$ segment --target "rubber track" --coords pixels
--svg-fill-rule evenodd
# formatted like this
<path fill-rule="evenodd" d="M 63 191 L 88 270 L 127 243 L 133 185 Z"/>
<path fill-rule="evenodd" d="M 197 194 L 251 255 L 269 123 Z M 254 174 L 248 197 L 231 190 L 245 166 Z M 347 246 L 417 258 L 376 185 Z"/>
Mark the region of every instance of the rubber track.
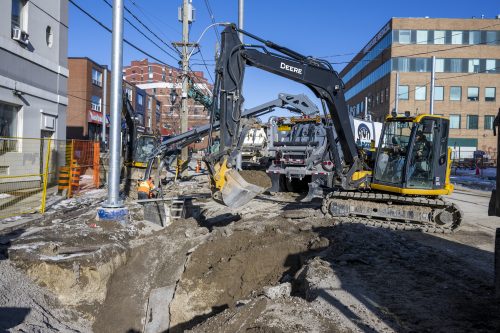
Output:
<path fill-rule="evenodd" d="M 337 224 L 348 223 L 359 223 L 371 226 L 385 228 L 395 230 L 415 230 L 432 233 L 450 233 L 458 229 L 462 221 L 463 213 L 455 204 L 451 204 L 441 198 L 412 197 L 381 193 L 369 192 L 358 192 L 336 191 L 330 193 L 323 199 L 322 210 L 326 217 L 333 218 L 329 212 L 329 207 L 332 202 L 336 200 L 346 200 L 350 199 L 364 201 L 403 204 L 407 205 L 424 206 L 441 209 L 451 208 L 453 211 L 453 224 L 446 226 L 441 226 L 434 223 L 424 223 L 395 221 L 388 218 L 384 219 L 379 217 L 372 218 L 348 216 L 344 217 L 334 217 L 338 220 Z"/>

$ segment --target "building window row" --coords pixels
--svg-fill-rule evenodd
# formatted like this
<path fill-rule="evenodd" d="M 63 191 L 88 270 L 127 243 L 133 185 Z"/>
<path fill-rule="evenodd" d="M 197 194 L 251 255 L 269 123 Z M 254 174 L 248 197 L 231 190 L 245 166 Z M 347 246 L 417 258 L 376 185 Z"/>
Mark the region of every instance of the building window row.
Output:
<path fill-rule="evenodd" d="M 449 45 L 475 45 L 479 44 L 500 45 L 500 31 L 474 30 L 393 30 L 393 39 L 395 43 L 404 44 L 420 44 Z"/>
<path fill-rule="evenodd" d="M 500 73 L 500 59 L 485 59 L 453 58 L 437 58 L 435 62 L 435 71 L 439 73 Z M 432 71 L 432 58 L 414 58 L 400 57 L 398 58 L 393 58 L 393 70 L 404 72 L 428 72 Z"/>
<path fill-rule="evenodd" d="M 428 72 L 431 68 L 431 58 L 394 58 L 387 61 L 365 77 L 344 93 L 347 100 L 348 100 L 391 72 L 390 70 L 404 72 Z M 443 67 L 439 67 L 441 62 L 436 61 L 436 72 L 463 72 L 467 73 L 470 68 L 474 71 L 474 67 L 470 67 L 468 65 L 477 66 L 477 62 L 474 60 L 479 60 L 479 72 L 483 73 L 500 73 L 500 59 L 435 59 L 438 60 L 443 60 Z"/>
<path fill-rule="evenodd" d="M 462 101 L 462 86 L 451 86 L 449 89 L 449 101 Z M 472 102 L 479 101 L 480 97 L 480 91 L 479 87 L 467 87 L 467 100 Z M 420 86 L 416 85 L 414 89 L 415 95 L 415 100 L 420 101 L 427 99 L 427 86 Z M 496 99 L 496 87 L 486 87 L 484 90 L 484 101 L 489 102 L 494 102 Z M 399 97 L 399 100 L 409 100 L 409 96 L 410 88 L 408 85 L 400 85 L 398 93 Z M 434 101 L 443 101 L 445 94 L 445 90 L 443 86 L 435 86 L 434 93 Z"/>
<path fill-rule="evenodd" d="M 476 130 L 479 129 L 479 115 L 466 115 L 466 129 Z M 450 124 L 450 129 L 461 129 L 462 115 L 458 114 L 452 114 L 449 116 Z M 495 116 L 491 115 L 484 115 L 484 122 L 483 126 L 485 130 L 493 130 L 493 124 Z"/>

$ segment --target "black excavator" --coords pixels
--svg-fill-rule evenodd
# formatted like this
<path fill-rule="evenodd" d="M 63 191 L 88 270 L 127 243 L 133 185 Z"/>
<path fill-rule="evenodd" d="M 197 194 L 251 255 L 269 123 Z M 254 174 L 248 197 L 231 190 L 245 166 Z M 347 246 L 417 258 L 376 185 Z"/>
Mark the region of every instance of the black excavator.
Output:
<path fill-rule="evenodd" d="M 243 83 L 246 66 L 252 66 L 305 85 L 321 100 L 324 116 L 331 118 L 331 125 L 326 126 L 328 145 L 335 172 L 333 185 L 323 199 L 323 212 L 330 216 L 350 216 L 358 222 L 403 229 L 416 229 L 434 232 L 444 232 L 454 230 L 460 225 L 462 214 L 456 206 L 445 201 L 441 196 L 451 194 L 454 188 L 449 179 L 451 165 L 448 144 L 449 120 L 440 116 L 425 114 L 415 116 L 392 114 L 386 118 L 377 150 L 373 169 L 368 167 L 366 155 L 356 144 L 344 95 L 344 83 L 328 61 L 303 55 L 272 42 L 258 37 L 231 24 L 226 27 L 221 34 L 221 50 L 216 65 L 216 76 L 211 111 L 211 124 L 219 123 L 220 132 L 220 150 L 204 157 L 211 177 L 211 188 L 214 199 L 230 207 L 240 207 L 266 189 L 245 181 L 236 169 L 236 160 L 243 142 L 245 125 L 242 121 Z M 259 43 L 257 44 L 242 44 L 238 36 L 238 32 Z"/>

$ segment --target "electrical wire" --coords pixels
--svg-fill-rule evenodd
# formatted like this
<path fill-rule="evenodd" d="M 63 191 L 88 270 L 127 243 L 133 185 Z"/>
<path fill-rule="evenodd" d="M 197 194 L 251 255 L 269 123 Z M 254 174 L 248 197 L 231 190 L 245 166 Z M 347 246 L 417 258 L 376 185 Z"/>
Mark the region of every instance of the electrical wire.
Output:
<path fill-rule="evenodd" d="M 159 45 L 149 37 L 141 30 L 126 17 L 124 17 L 124 21 L 128 23 L 131 26 L 145 38 L 165 53 L 172 58 L 177 61 L 181 60 L 171 54 L 166 50 Z M 143 26 L 152 34 L 171 50 L 172 50 L 177 54 L 179 54 L 177 50 L 166 43 L 149 29 L 146 25 L 141 22 L 135 15 L 130 12 L 126 6 L 123 8 L 129 13 Z M 113 8 L 112 4 L 107 0 L 101 0 L 103 1 L 111 8 Z"/>
<path fill-rule="evenodd" d="M 167 27 L 173 31 L 179 34 L 182 34 L 182 32 L 176 28 L 166 23 L 164 18 L 161 19 L 151 14 L 147 14 L 134 0 L 127 0 L 134 6 L 154 25 L 159 30 L 161 34 L 168 38 L 162 31 L 163 29 L 156 25 L 155 24 L 152 20 L 152 18 L 153 18 Z"/>
<path fill-rule="evenodd" d="M 352 55 L 356 55 L 362 52 L 359 51 L 357 52 L 353 52 L 341 54 L 326 56 L 316 57 L 321 59 L 330 58 L 343 56 Z M 400 44 L 393 47 L 392 48 L 392 49 L 396 49 L 402 47 L 406 47 L 416 45 L 430 45 L 428 44 L 419 43 L 411 44 L 413 43 L 410 43 L 406 44 Z M 483 28 L 476 29 L 473 31 L 482 31 L 486 29 L 500 25 L 500 23 L 497 23 L 490 25 L 482 27 Z M 443 39 L 447 38 L 444 36 L 444 37 L 433 38 L 432 42 Z M 460 35 L 463 32 L 457 32 L 459 33 L 452 34 L 451 37 Z M 436 45 L 446 45 L 444 44 L 433 44 Z M 346 63 L 346 62 L 342 62 L 338 64 Z M 474 45 L 478 45 L 476 44 L 471 44 Z M 360 62 L 362 61 L 357 61 Z M 333 63 L 336 64 L 338 63 Z"/>
<path fill-rule="evenodd" d="M 111 29 L 104 24 L 87 11 L 74 2 L 74 0 L 69 0 L 69 2 L 87 16 L 100 26 L 106 30 L 110 33 L 112 33 L 112 29 Z M 125 43 L 141 53 L 160 63 L 164 65 L 174 67 L 161 60 L 147 52 L 138 47 L 126 39 L 124 37 L 123 42 Z"/>
<path fill-rule="evenodd" d="M 214 15 L 212 10 L 210 4 L 209 0 L 204 0 L 205 5 L 209 15 L 211 19 L 212 24 L 214 24 L 216 23 Z M 220 34 L 216 25 L 214 25 L 213 28 L 215 34 L 218 42 L 219 44 L 221 43 L 220 38 Z"/>
<path fill-rule="evenodd" d="M 432 51 L 428 51 L 404 55 L 404 57 L 410 57 L 419 55 L 430 54 L 438 53 L 458 49 L 471 47 L 479 45 L 487 45 L 493 43 L 491 42 L 496 42 L 500 41 L 499 39 L 491 41 L 474 44 L 461 45 L 444 49 Z M 333 65 L 354 63 L 367 62 L 371 62 L 377 60 L 377 59 L 382 57 L 382 53 L 380 55 L 371 59 L 361 60 L 357 61 L 335 62 L 329 62 Z M 410 45 L 414 45 L 416 44 L 412 44 Z"/>
<path fill-rule="evenodd" d="M 500 69 L 500 66 L 494 68 L 486 70 L 469 73 L 448 77 L 439 78 L 435 78 L 435 81 L 442 81 L 468 76 L 476 75 L 484 73 L 491 70 L 495 70 Z M 419 85 L 418 87 L 426 87 L 431 84 L 431 81 L 429 81 L 423 85 Z M 416 88 L 408 91 L 408 94 L 417 90 L 418 89 L 416 85 Z M 394 99 L 388 104 L 392 104 L 396 100 Z M 406 94 L 407 93 L 400 93 L 399 96 Z M 444 73 L 439 73 L 442 74 Z"/>

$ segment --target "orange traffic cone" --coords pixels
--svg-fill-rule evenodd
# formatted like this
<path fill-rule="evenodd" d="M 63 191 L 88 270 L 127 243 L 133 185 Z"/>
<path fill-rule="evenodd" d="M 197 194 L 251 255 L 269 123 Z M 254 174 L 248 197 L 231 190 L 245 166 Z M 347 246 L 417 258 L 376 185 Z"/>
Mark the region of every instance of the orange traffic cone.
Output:
<path fill-rule="evenodd" d="M 197 163 L 195 171 L 196 173 L 200 173 L 201 169 L 201 160 L 197 160 Z"/>

